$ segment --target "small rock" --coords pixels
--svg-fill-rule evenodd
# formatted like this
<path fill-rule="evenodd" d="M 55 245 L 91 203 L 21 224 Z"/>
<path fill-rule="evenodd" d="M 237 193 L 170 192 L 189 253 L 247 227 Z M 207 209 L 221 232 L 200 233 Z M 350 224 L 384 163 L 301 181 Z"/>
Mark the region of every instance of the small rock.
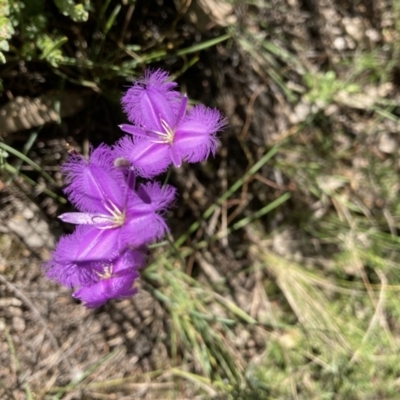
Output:
<path fill-rule="evenodd" d="M 378 146 L 379 150 L 383 152 L 388 154 L 392 154 L 396 152 L 398 149 L 398 144 L 396 140 L 388 134 L 384 133 L 380 138 Z"/>
<path fill-rule="evenodd" d="M 5 222 L 6 227 L 13 232 L 31 248 L 39 248 L 45 246 L 49 246 L 51 249 L 54 245 L 54 239 L 50 232 L 50 229 L 48 224 L 44 219 L 36 218 L 29 220 L 20 214 L 17 214 Z"/>
<path fill-rule="evenodd" d="M 73 383 L 77 383 L 81 381 L 84 374 L 84 371 L 78 367 L 76 366 L 74 366 L 70 372 L 71 380 Z"/>
<path fill-rule="evenodd" d="M 0 298 L 0 308 L 8 307 L 12 306 L 19 307 L 22 305 L 22 302 L 18 299 L 14 297 L 7 297 L 3 298 Z M 21 313 L 22 315 L 22 312 Z"/>
<path fill-rule="evenodd" d="M 331 116 L 335 114 L 340 110 L 338 106 L 335 104 L 330 104 L 325 108 L 324 113 L 327 116 Z"/>
<path fill-rule="evenodd" d="M 294 113 L 289 116 L 290 121 L 292 124 L 296 124 L 305 121 L 310 114 L 311 110 L 310 109 L 310 104 L 302 102 L 301 102 L 296 105 L 294 109 Z"/>
<path fill-rule="evenodd" d="M 339 51 L 344 50 L 347 48 L 347 44 L 345 38 L 343 37 L 338 37 L 334 39 L 333 43 L 333 47 Z"/>
<path fill-rule="evenodd" d="M 366 30 L 365 34 L 369 39 L 370 41 L 375 43 L 380 41 L 381 39 L 381 35 L 379 31 L 375 29 L 371 28 L 370 28 Z"/>
<path fill-rule="evenodd" d="M 33 212 L 29 207 L 25 207 L 22 211 L 21 213 L 24 218 L 28 220 L 32 219 L 34 217 L 34 213 Z"/>
<path fill-rule="evenodd" d="M 378 95 L 381 97 L 385 97 L 389 95 L 392 90 L 393 92 L 394 86 L 392 82 L 386 82 L 378 87 Z"/>
<path fill-rule="evenodd" d="M 342 21 L 346 31 L 348 35 L 350 35 L 356 42 L 361 43 L 364 38 L 365 34 L 365 30 L 364 28 L 362 19 L 357 17 L 353 18 L 344 17 Z"/>
<path fill-rule="evenodd" d="M 22 332 L 25 330 L 26 326 L 24 319 L 20 317 L 16 316 L 12 318 L 12 325 L 13 329 L 17 332 Z"/>

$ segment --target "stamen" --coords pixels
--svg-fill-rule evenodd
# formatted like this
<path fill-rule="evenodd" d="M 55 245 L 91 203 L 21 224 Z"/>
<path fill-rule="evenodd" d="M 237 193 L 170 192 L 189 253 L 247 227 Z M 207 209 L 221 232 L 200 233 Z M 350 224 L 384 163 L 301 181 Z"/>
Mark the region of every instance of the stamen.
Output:
<path fill-rule="evenodd" d="M 107 211 L 112 215 L 110 216 L 104 216 L 104 219 L 108 220 L 111 224 L 110 225 L 102 226 L 97 226 L 97 228 L 102 230 L 109 229 L 113 229 L 121 226 L 124 224 L 126 215 L 125 214 L 125 210 L 121 211 L 114 203 L 109 200 L 108 199 L 108 204 L 104 202 L 103 205 Z"/>
<path fill-rule="evenodd" d="M 103 230 L 114 229 L 119 227 L 123 224 L 119 223 L 114 223 L 114 224 L 106 226 L 97 226 L 96 228 L 100 230 Z"/>
<path fill-rule="evenodd" d="M 152 140 L 152 143 L 161 144 L 172 144 L 174 139 L 175 131 L 170 127 L 166 121 L 161 118 L 160 119 L 161 124 L 164 129 L 165 132 L 154 131 L 154 130 L 148 132 L 158 136 L 158 140 Z"/>
<path fill-rule="evenodd" d="M 161 122 L 161 124 L 167 133 L 170 133 L 171 131 L 171 129 L 167 123 L 167 122 L 162 119 L 160 120 Z"/>
<path fill-rule="evenodd" d="M 155 134 L 161 136 L 167 137 L 168 135 L 168 134 L 163 132 L 157 131 L 150 131 L 150 132 Z"/>
<path fill-rule="evenodd" d="M 102 272 L 97 272 L 98 276 L 102 279 L 108 279 L 112 277 L 112 265 L 104 265 L 104 271 Z"/>
<path fill-rule="evenodd" d="M 167 123 L 167 122 L 162 119 L 161 120 L 161 124 L 165 130 L 166 134 L 167 138 L 166 136 L 167 143 L 170 143 L 170 145 L 173 141 L 175 132 L 174 131 Z"/>
<path fill-rule="evenodd" d="M 117 206 L 109 200 L 108 200 L 111 205 L 113 208 L 115 212 L 115 213 L 120 214 L 121 212 Z"/>

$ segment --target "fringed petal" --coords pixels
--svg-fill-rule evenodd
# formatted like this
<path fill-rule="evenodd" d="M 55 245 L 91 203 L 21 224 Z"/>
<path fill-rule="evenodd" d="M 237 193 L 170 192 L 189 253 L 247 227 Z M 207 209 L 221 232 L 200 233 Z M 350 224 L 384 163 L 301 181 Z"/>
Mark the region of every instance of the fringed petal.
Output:
<path fill-rule="evenodd" d="M 175 134 L 174 146 L 177 152 L 188 162 L 199 162 L 205 160 L 210 154 L 215 154 L 218 143 L 215 134 L 225 126 L 225 121 L 218 110 L 211 109 L 201 105 L 199 105 L 190 110 L 189 114 L 183 119 Z"/>
<path fill-rule="evenodd" d="M 161 118 L 173 127 L 175 120 L 175 115 L 179 106 L 180 93 L 173 89 L 178 85 L 173 82 L 168 82 L 169 76 L 165 71 L 159 70 L 154 71 L 148 70 L 145 75 L 144 79 L 135 81 L 133 85 L 122 98 L 123 109 L 127 114 L 129 122 L 139 125 L 151 130 L 162 130 Z"/>
<path fill-rule="evenodd" d="M 162 144 L 154 143 L 149 140 L 142 140 L 135 143 L 132 140 L 129 136 L 124 136 L 117 144 L 114 149 L 115 155 L 118 157 L 122 157 L 128 159 L 132 164 L 133 169 L 141 176 L 147 178 L 151 178 L 165 171 L 170 163 L 170 158 L 168 152 L 168 145 Z"/>
<path fill-rule="evenodd" d="M 84 303 L 87 308 L 95 308 L 105 304 L 108 300 L 115 299 L 123 299 L 131 296 L 138 291 L 133 286 L 135 281 L 139 276 L 138 270 L 143 264 L 144 260 L 143 256 L 139 251 L 127 250 L 115 260 L 104 268 L 103 275 L 100 275 L 100 280 L 92 285 L 82 287 L 74 293 L 74 297 L 79 299 Z"/>
<path fill-rule="evenodd" d="M 120 242 L 121 246 L 126 246 L 137 247 L 155 242 L 157 240 L 162 238 L 168 230 L 168 228 L 163 218 L 159 215 L 155 213 L 146 213 L 148 214 L 135 215 L 127 221 L 127 223 L 121 228 L 120 237 Z"/>
<path fill-rule="evenodd" d="M 164 212 L 170 205 L 173 201 L 175 197 L 176 193 L 176 189 L 170 185 L 166 185 L 162 186 L 157 182 L 148 182 L 139 186 L 137 192 L 138 196 L 142 199 L 150 199 L 151 204 L 152 208 L 155 212 Z"/>
<path fill-rule="evenodd" d="M 86 258 L 80 256 L 82 243 L 85 246 L 88 231 L 91 229 L 86 226 L 80 226 L 73 234 L 62 236 L 49 261 L 44 264 L 44 270 L 48 278 L 53 280 L 68 287 L 74 287 L 91 284 L 97 281 L 98 277 L 97 272 L 101 270 L 101 265 L 90 257 Z M 108 258 L 112 254 L 107 254 Z"/>
<path fill-rule="evenodd" d="M 115 156 L 111 149 L 105 145 L 101 145 L 92 152 L 90 160 L 85 160 L 81 155 L 72 155 L 69 159 L 61 168 L 66 175 L 66 179 L 67 185 L 64 191 L 68 196 L 72 203 L 82 211 L 104 213 L 106 205 L 113 204 L 118 207 L 122 207 L 124 202 L 123 195 L 123 187 L 124 177 L 120 170 L 114 166 Z"/>

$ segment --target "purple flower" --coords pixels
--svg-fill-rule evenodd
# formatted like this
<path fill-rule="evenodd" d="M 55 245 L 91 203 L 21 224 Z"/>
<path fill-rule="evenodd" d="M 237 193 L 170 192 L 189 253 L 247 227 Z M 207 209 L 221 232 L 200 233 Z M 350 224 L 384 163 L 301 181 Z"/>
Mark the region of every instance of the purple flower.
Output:
<path fill-rule="evenodd" d="M 114 167 L 115 158 L 110 148 L 103 144 L 91 151 L 90 161 L 79 154 L 72 153 L 66 163 L 63 164 L 61 168 L 65 176 L 65 180 L 67 185 L 64 191 L 68 196 L 71 202 L 79 209 L 83 211 L 96 212 L 102 212 L 104 208 L 104 199 L 107 198 L 107 203 L 113 204 L 117 207 L 122 207 L 123 205 L 121 186 L 124 184 L 124 176 L 119 169 Z"/>
<path fill-rule="evenodd" d="M 164 212 L 175 196 L 175 189 L 167 185 L 162 187 L 157 183 L 148 183 L 139 185 L 136 191 L 135 186 L 135 177 L 133 171 L 129 171 L 126 177 L 124 171 L 115 167 L 112 152 L 105 146 L 101 146 L 92 152 L 90 160 L 86 160 L 79 156 L 72 156 L 63 168 L 67 175 L 68 186 L 65 190 L 71 200 L 82 212 L 63 213 L 59 218 L 65 222 L 81 225 L 88 225 L 82 243 L 76 243 L 77 249 L 76 254 L 81 262 L 103 259 L 109 254 L 123 251 L 127 246 L 136 247 L 146 244 L 162 237 L 168 229 L 160 213 Z"/>
<path fill-rule="evenodd" d="M 137 292 L 137 288 L 133 288 L 134 281 L 139 277 L 137 265 L 138 265 L 137 252 L 128 250 L 115 260 L 108 264 L 104 264 L 102 273 L 99 273 L 99 278 L 97 282 L 91 285 L 83 286 L 78 290 L 74 292 L 73 296 L 85 303 L 86 308 L 95 308 L 104 304 L 111 299 L 123 299 L 131 296 Z"/>
<path fill-rule="evenodd" d="M 74 233 L 61 238 L 51 258 L 44 266 L 47 277 L 76 290 L 74 296 L 84 302 L 88 308 L 97 307 L 114 298 L 119 300 L 137 293 L 132 284 L 138 278 L 138 269 L 144 266 L 146 245 L 162 236 L 168 229 L 161 214 L 165 211 L 174 198 L 175 190 L 172 186 L 161 186 L 157 183 L 148 182 L 137 186 L 134 171 L 126 168 L 127 160 L 116 159 L 109 147 L 103 145 L 92 151 L 89 161 L 75 152 L 61 168 L 66 175 L 67 184 L 65 191 L 71 201 L 81 212 L 64 213 L 59 217 L 64 221 L 79 225 Z"/>
<path fill-rule="evenodd" d="M 78 226 L 73 234 L 62 236 L 57 245 L 50 260 L 44 264 L 44 269 L 48 278 L 53 280 L 70 288 L 74 288 L 82 286 L 89 286 L 98 282 L 99 277 L 104 271 L 104 265 L 108 265 L 120 256 L 120 252 L 115 250 L 113 241 L 109 241 L 105 240 L 100 231 L 88 226 Z M 145 247 L 134 250 L 129 248 L 131 260 L 135 259 L 135 264 L 137 268 L 141 268 L 144 264 L 145 259 L 144 255 Z"/>
<path fill-rule="evenodd" d="M 47 277 L 70 288 L 85 285 L 90 285 L 98 281 L 98 275 L 101 271 L 101 261 L 110 259 L 112 254 L 107 251 L 111 250 L 105 246 L 97 246 L 98 242 L 92 240 L 92 236 L 87 234 L 90 228 L 86 226 L 79 226 L 73 234 L 62 236 L 59 241 L 56 248 L 53 252 L 50 260 L 44 264 L 44 269 Z M 101 252 L 96 251 L 98 248 Z"/>
<path fill-rule="evenodd" d="M 112 150 L 104 144 L 92 151 L 89 160 L 74 152 L 62 167 L 66 177 L 65 193 L 79 211 L 62 214 L 59 218 L 63 221 L 78 225 L 74 233 L 62 237 L 48 262 L 44 266 L 45 273 L 50 279 L 74 289 L 74 297 L 81 300 L 88 308 L 99 307 L 111 299 L 122 299 L 137 293 L 134 283 L 139 275 L 138 270 L 144 266 L 147 244 L 160 238 L 169 230 L 162 216 L 174 199 L 175 191 L 173 187 L 152 182 L 136 184 L 135 172 L 148 179 L 166 170 L 171 163 L 178 167 L 184 162 L 200 162 L 215 153 L 217 146 L 216 133 L 225 126 L 225 121 L 218 110 L 199 105 L 188 109 L 188 98 L 177 91 L 175 82 L 168 82 L 169 75 L 161 70 L 145 73 L 144 78 L 136 81 L 122 98 L 122 104 L 131 124 L 124 124 L 119 127 L 131 135 L 121 139 Z"/>
<path fill-rule="evenodd" d="M 186 95 L 182 96 L 174 90 L 176 83 L 167 82 L 168 74 L 160 70 L 153 72 L 147 72 L 144 79 L 135 82 L 122 99 L 122 103 L 129 120 L 135 125 L 124 124 L 119 126 L 123 131 L 132 134 L 133 138 L 125 137 L 120 140 L 115 148 L 116 155 L 128 159 L 139 174 L 145 177 L 152 177 L 166 170 L 171 163 L 180 168 L 182 161 L 197 162 L 205 160 L 210 154 L 215 154 L 217 143 L 216 132 L 224 127 L 225 122 L 218 110 L 199 105 L 187 110 L 188 102 Z"/>
<path fill-rule="evenodd" d="M 125 112 L 127 113 L 129 121 L 138 126 L 146 126 L 150 129 L 161 129 L 160 118 L 161 114 L 165 118 L 167 123 L 173 124 L 173 114 L 178 110 L 181 94 L 174 90 L 178 85 L 174 82 L 168 82 L 169 77 L 168 73 L 159 69 L 153 72 L 149 70 L 145 72 L 145 78 L 135 81 L 133 86 L 126 92 L 121 101 Z"/>

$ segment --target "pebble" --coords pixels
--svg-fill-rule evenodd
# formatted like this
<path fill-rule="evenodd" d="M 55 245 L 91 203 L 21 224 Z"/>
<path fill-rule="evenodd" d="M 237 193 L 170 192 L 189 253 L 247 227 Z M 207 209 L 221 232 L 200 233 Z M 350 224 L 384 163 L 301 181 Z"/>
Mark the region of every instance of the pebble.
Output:
<path fill-rule="evenodd" d="M 356 42 L 361 43 L 365 35 L 365 30 L 363 25 L 363 21 L 362 19 L 357 17 L 353 18 L 344 17 L 342 21 L 346 31 L 348 35 L 350 35 Z"/>
<path fill-rule="evenodd" d="M 398 144 L 396 140 L 388 134 L 384 133 L 380 138 L 378 146 L 379 150 L 383 152 L 388 154 L 392 154 L 396 152 L 398 149 Z"/>
<path fill-rule="evenodd" d="M 310 114 L 311 110 L 310 111 L 310 106 L 308 103 L 300 102 L 295 106 L 294 111 L 289 117 L 290 121 L 292 124 L 296 124 L 305 121 Z"/>
<path fill-rule="evenodd" d="M 347 48 L 347 44 L 345 38 L 343 37 L 338 37 L 334 39 L 333 43 L 333 47 L 338 50 L 343 50 Z"/>
<path fill-rule="evenodd" d="M 17 332 L 22 332 L 25 330 L 26 326 L 24 319 L 20 317 L 16 316 L 12 318 L 12 325 L 13 329 Z"/>

